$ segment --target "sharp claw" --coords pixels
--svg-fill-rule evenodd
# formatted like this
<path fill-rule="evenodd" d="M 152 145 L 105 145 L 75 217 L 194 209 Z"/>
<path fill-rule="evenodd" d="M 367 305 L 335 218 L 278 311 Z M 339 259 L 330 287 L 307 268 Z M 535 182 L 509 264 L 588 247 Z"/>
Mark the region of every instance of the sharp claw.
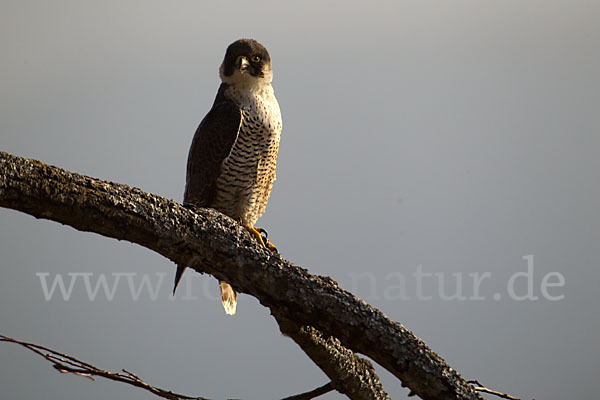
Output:
<path fill-rule="evenodd" d="M 265 244 L 268 240 L 268 233 L 265 229 L 261 228 L 255 228 L 261 235 L 265 242 Z"/>
<path fill-rule="evenodd" d="M 253 234 L 260 243 L 271 251 L 275 253 L 279 253 L 278 252 L 276 248 L 272 243 L 268 241 L 268 234 L 266 230 L 262 228 L 260 228 L 252 227 L 251 233 L 253 233 Z"/>
<path fill-rule="evenodd" d="M 277 249 L 272 243 L 267 241 L 266 243 L 266 247 L 271 251 L 274 253 L 279 253 Z"/>

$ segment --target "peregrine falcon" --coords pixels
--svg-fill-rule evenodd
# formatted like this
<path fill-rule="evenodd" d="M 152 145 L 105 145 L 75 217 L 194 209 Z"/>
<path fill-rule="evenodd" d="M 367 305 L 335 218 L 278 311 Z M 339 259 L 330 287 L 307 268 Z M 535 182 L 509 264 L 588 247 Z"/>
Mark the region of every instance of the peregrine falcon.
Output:
<path fill-rule="evenodd" d="M 212 107 L 200 124 L 194 136 L 188 156 L 187 175 L 184 197 L 184 205 L 194 207 L 208 207 L 213 208 L 240 222 L 260 243 L 275 251 L 274 246 L 263 238 L 261 229 L 254 228 L 254 224 L 264 211 L 273 185 L 282 124 L 279 106 L 271 86 L 272 78 L 271 60 L 266 48 L 253 39 L 240 39 L 229 45 L 219 70 L 222 81 Z M 220 281 L 221 298 L 226 314 L 235 314 L 237 301 L 236 293 L 228 283 Z M 175 282 L 174 293 L 186 267 L 178 264 Z"/>

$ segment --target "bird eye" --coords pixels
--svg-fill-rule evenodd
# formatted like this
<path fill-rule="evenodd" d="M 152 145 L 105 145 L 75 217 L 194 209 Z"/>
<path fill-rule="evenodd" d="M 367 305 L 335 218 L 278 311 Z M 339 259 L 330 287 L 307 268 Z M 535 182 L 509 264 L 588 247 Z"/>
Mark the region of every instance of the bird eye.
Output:
<path fill-rule="evenodd" d="M 256 56 L 252 57 L 252 62 L 258 63 L 259 61 L 260 63 L 261 58 L 259 56 Z"/>

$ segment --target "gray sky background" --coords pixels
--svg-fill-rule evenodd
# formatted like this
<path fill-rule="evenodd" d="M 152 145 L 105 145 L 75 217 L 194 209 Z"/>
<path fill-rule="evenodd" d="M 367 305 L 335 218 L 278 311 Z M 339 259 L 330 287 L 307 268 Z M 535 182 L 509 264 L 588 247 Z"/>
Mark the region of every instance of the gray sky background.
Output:
<path fill-rule="evenodd" d="M 526 399 L 594 398 L 597 393 L 597 374 L 600 367 L 599 241 L 600 57 L 600 3 L 593 1 L 499 1 L 322 2 L 2 1 L 0 5 L 0 149 L 98 178 L 122 182 L 181 202 L 188 148 L 195 129 L 211 105 L 219 83 L 217 71 L 227 45 L 239 37 L 254 37 L 267 46 L 273 59 L 274 85 L 284 120 L 276 183 L 265 215 L 259 220 L 285 258 L 317 274 L 328 275 L 414 332 L 466 377 Z M 216 280 L 190 273 L 186 274 L 197 300 L 169 299 L 175 265 L 149 250 L 0 208 L 0 333 L 57 349 L 109 370 L 129 369 L 151 383 L 183 393 L 218 398 L 273 399 L 312 389 L 328 381 L 292 341 L 280 335 L 268 311 L 252 298 L 241 294 L 236 317 L 226 317 L 218 300 Z M 149 399 L 153 396 L 126 385 L 57 374 L 44 360 L 14 345 L 0 343 L 0 387 L 5 398 L 96 399 L 118 398 Z M 61 274 L 68 283 L 68 272 L 91 272 L 93 285 L 100 274 L 127 272 L 165 277 L 155 302 L 145 291 L 135 302 L 124 280 L 111 302 L 101 293 L 90 302 L 81 279 L 67 302 L 57 293 L 47 302 L 37 273 Z M 527 270 L 527 255 L 533 255 L 533 288 L 538 300 L 514 301 L 507 291 L 510 276 Z M 453 274 L 461 273 L 465 300 L 443 300 L 435 277 L 426 278 L 422 292 L 432 300 L 418 299 L 415 274 L 419 267 L 425 273 L 443 273 L 446 294 L 455 292 Z M 564 276 L 564 286 L 548 288 L 550 295 L 565 297 L 554 302 L 543 297 L 540 287 L 545 275 L 554 271 Z M 382 381 L 393 399 L 406 398 L 408 391 L 381 368 Z M 473 300 L 471 273 L 492 274 L 480 287 L 481 300 Z M 521 296 L 528 288 L 523 276 L 515 281 L 515 292 Z M 406 279 L 406 298 L 399 297 L 400 273 Z"/>

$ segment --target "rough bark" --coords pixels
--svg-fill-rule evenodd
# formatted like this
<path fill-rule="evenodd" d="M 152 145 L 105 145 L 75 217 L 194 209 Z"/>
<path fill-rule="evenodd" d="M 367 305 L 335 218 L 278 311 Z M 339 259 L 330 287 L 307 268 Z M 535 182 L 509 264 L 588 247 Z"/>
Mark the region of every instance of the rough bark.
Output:
<path fill-rule="evenodd" d="M 106 236 L 139 244 L 161 254 L 175 263 L 188 265 L 196 270 L 230 282 L 236 291 L 254 296 L 277 317 L 284 318 L 302 326 L 312 326 L 327 337 L 332 336 L 339 339 L 341 345 L 355 352 L 366 355 L 399 378 L 404 386 L 423 399 L 482 399 L 469 384 L 422 341 L 399 323 L 389 319 L 381 312 L 341 288 L 329 277 L 316 276 L 258 245 L 248 232 L 233 220 L 211 209 L 188 210 L 176 202 L 125 185 L 103 181 L 73 173 L 35 161 L 0 152 L 0 206 L 15 209 L 37 217 L 57 221 L 83 231 L 95 232 Z"/>
<path fill-rule="evenodd" d="M 332 336 L 326 337 L 321 332 L 310 326 L 301 326 L 280 316 L 276 316 L 281 332 L 289 336 L 300 346 L 316 365 L 320 367 L 331 380 L 332 386 L 340 392 L 345 394 L 351 399 L 389 399 L 388 395 L 383 389 L 371 363 L 367 360 L 361 358 L 342 345 L 338 339 Z"/>

